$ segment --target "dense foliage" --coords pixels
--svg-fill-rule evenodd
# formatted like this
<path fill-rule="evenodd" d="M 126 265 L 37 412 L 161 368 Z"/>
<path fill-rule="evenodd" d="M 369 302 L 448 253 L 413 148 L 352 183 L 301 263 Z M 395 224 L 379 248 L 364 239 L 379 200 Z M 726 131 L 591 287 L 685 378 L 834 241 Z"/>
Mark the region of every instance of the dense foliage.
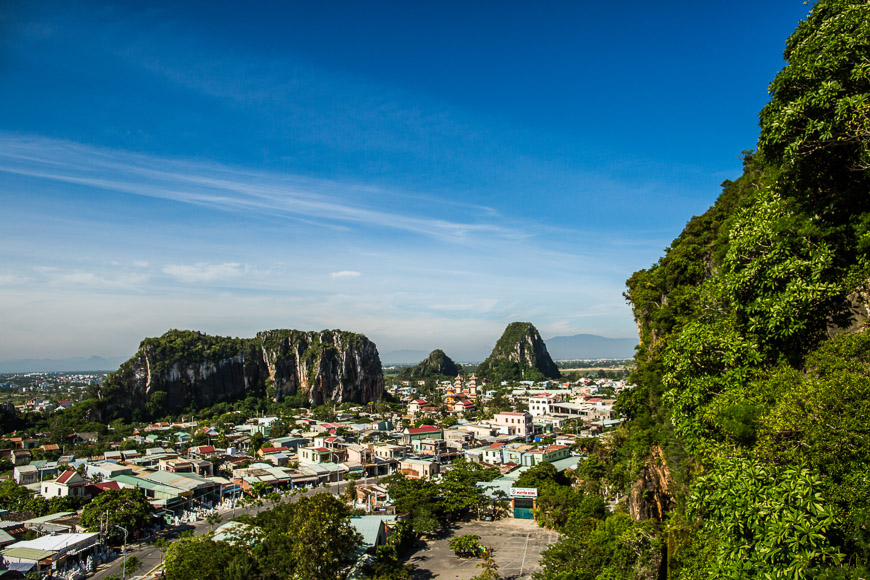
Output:
<path fill-rule="evenodd" d="M 417 365 L 403 369 L 399 374 L 399 378 L 403 380 L 423 380 L 427 379 L 450 380 L 460 374 L 461 370 L 459 366 L 445 353 L 440 349 L 436 349 L 429 354 L 426 358 Z"/>
<path fill-rule="evenodd" d="M 167 550 L 164 562 L 165 576 L 167 580 L 244 580 L 257 578 L 259 571 L 256 561 L 244 546 L 236 544 L 213 540 L 210 536 L 206 536 L 182 538 L 171 543 Z"/>
<path fill-rule="evenodd" d="M 552 464 L 542 463 L 524 472 L 514 486 L 537 488 L 538 494 L 535 515 L 539 525 L 558 531 L 561 539 L 543 553 L 541 563 L 543 570 L 535 575 L 536 580 L 593 580 L 597 578 L 612 580 L 628 580 L 654 573 L 660 564 L 658 551 L 660 540 L 656 538 L 654 526 L 649 522 L 636 522 L 625 513 L 610 513 L 600 493 L 588 493 L 575 477 L 583 477 L 580 473 L 570 476 L 560 475 Z"/>
<path fill-rule="evenodd" d="M 24 486 L 18 485 L 13 479 L 9 478 L 0 481 L 0 509 L 6 510 L 10 512 L 33 512 L 35 518 L 50 514 L 65 511 L 75 511 L 81 508 L 86 500 L 80 497 L 55 497 L 47 499 L 38 494 L 34 494 Z"/>
<path fill-rule="evenodd" d="M 98 495 L 83 508 L 80 525 L 90 531 L 99 531 L 104 530 L 112 536 L 118 536 L 117 526 L 124 528 L 128 531 L 128 539 L 132 538 L 134 534 L 151 524 L 152 507 L 142 491 L 135 488 L 127 488 L 118 490 L 105 490 Z"/>
<path fill-rule="evenodd" d="M 545 556 L 545 578 L 624 578 L 630 562 L 637 577 L 702 578 L 856 578 L 866 576 L 870 555 L 866 525 L 870 509 L 870 489 L 865 472 L 870 459 L 870 355 L 870 333 L 866 332 L 870 276 L 870 7 L 865 0 L 819 0 L 786 44 L 786 65 L 770 86 L 771 100 L 762 112 L 758 153 L 744 152 L 744 173 L 738 180 L 725 182 L 719 199 L 705 214 L 693 218 L 656 264 L 631 276 L 626 289 L 642 334 L 633 379 L 639 387 L 620 396 L 616 407 L 629 421 L 593 450 L 580 475 L 582 488 L 612 496 L 614 491 L 630 494 L 629 508 L 636 517 L 658 513 L 650 506 L 663 505 L 664 517 L 633 524 L 618 513 L 603 520 L 610 526 L 541 520 L 569 531 Z M 594 566 L 593 538 L 609 532 L 614 552 Z M 625 544 L 637 548 L 638 560 L 620 560 L 618 552 Z M 643 572 L 638 562 L 654 562 L 658 552 L 663 567 Z M 650 538 L 646 544 L 627 541 L 641 536 Z"/>
<path fill-rule="evenodd" d="M 489 468 L 459 458 L 443 476 L 440 482 L 423 479 L 412 479 L 398 473 L 386 478 L 383 483 L 387 488 L 398 513 L 407 514 L 407 520 L 415 534 L 422 535 L 434 532 L 447 522 L 466 518 L 477 514 L 488 505 L 485 489 L 478 487 L 476 483 L 491 481 L 500 475 L 498 468 Z"/>
<path fill-rule="evenodd" d="M 545 345 L 534 325 L 528 322 L 513 322 L 508 325 L 489 356 L 476 368 L 476 374 L 491 381 L 506 381 L 557 379 L 561 377 L 560 371 L 548 353 Z"/>
<path fill-rule="evenodd" d="M 299 580 L 327 580 L 340 578 L 342 573 L 355 559 L 355 551 L 362 540 L 350 524 L 350 509 L 339 499 L 325 493 L 319 493 L 309 497 L 301 497 L 298 502 L 278 503 L 273 509 L 264 511 L 254 516 L 242 516 L 237 519 L 250 528 L 234 530 L 235 542 L 215 541 L 208 535 L 197 538 L 184 538 L 171 544 L 165 558 L 166 579 L 171 580 L 245 579 L 256 580 L 290 579 Z"/>

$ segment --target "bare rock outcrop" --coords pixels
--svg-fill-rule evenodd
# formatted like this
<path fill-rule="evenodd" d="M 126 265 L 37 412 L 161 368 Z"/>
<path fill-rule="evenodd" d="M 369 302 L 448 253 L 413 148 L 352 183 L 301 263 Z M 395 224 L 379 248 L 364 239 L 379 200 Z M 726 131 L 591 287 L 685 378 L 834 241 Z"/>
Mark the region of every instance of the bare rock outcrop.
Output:
<path fill-rule="evenodd" d="M 665 515 L 672 505 L 673 481 L 661 448 L 656 446 L 651 449 L 651 454 L 645 463 L 641 471 L 640 477 L 632 487 L 628 504 L 630 515 L 636 520 L 654 519 L 658 521 L 664 521 Z"/>
<path fill-rule="evenodd" d="M 131 416 L 138 413 L 142 418 L 152 418 L 187 409 L 203 408 L 217 403 L 251 396 L 279 400 L 287 396 L 300 395 L 315 405 L 329 401 L 362 403 L 377 400 L 382 395 L 384 386 L 380 360 L 375 344 L 362 335 L 339 330 L 308 332 L 293 330 L 274 330 L 262 332 L 252 339 L 209 336 L 200 332 L 172 330 L 158 338 L 145 338 L 136 354 L 111 375 L 98 393 L 106 416 Z"/>

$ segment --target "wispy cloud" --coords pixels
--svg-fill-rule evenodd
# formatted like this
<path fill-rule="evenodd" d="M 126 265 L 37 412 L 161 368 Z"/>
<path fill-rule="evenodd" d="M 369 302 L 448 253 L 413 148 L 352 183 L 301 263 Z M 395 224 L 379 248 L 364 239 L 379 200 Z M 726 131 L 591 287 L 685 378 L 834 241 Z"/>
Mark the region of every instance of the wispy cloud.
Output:
<path fill-rule="evenodd" d="M 130 271 L 113 267 L 107 269 L 103 268 L 96 270 L 72 269 L 50 266 L 35 266 L 31 269 L 37 280 L 32 277 L 20 277 L 21 282 L 32 282 L 36 281 L 41 284 L 45 284 L 53 288 L 65 289 L 71 291 L 81 290 L 114 291 L 140 291 L 150 277 L 147 273 Z"/>
<path fill-rule="evenodd" d="M 176 264 L 166 266 L 161 270 L 166 274 L 184 283 L 190 283 L 213 282 L 237 278 L 243 275 L 246 269 L 242 264 L 236 263 L 211 264 L 200 262 L 192 265 Z"/>
<path fill-rule="evenodd" d="M 22 137 L 0 133 L 0 172 L 136 195 L 164 199 L 186 204 L 203 206 L 230 212 L 276 216 L 332 227 L 342 226 L 383 228 L 460 244 L 474 243 L 484 238 L 519 239 L 530 237 L 528 232 L 508 223 L 494 223 L 489 208 L 480 208 L 487 218 L 484 222 L 463 221 L 409 214 L 364 204 L 369 186 L 260 171 L 242 170 L 220 165 L 170 159 L 92 147 L 61 140 L 38 137 Z M 432 205 L 430 214 L 438 214 L 442 208 Z"/>
<path fill-rule="evenodd" d="M 343 280 L 357 278 L 361 276 L 361 273 L 356 271 L 345 270 L 331 273 L 330 277 L 335 280 Z"/>
<path fill-rule="evenodd" d="M 0 273 L 0 286 L 10 286 L 25 283 L 31 280 L 29 277 L 18 274 L 12 274 Z"/>
<path fill-rule="evenodd" d="M 449 302 L 437 302 L 427 307 L 433 311 L 449 313 L 476 314 L 483 314 L 491 312 L 500 301 L 495 298 L 480 298 L 468 296 L 456 296 Z"/>

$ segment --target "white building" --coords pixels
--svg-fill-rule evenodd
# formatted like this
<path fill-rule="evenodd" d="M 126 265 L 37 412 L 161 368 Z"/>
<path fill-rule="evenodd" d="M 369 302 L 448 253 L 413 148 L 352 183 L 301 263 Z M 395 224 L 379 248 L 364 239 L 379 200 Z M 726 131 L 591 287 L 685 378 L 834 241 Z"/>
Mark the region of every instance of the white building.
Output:
<path fill-rule="evenodd" d="M 532 415 L 528 412 L 502 412 L 495 415 L 490 422 L 500 433 L 524 437 L 528 437 L 534 433 L 534 428 L 532 420 Z"/>
<path fill-rule="evenodd" d="M 40 493 L 44 498 L 49 499 L 55 497 L 84 496 L 85 492 L 86 480 L 74 470 L 66 470 L 55 480 L 43 481 L 40 487 Z"/>

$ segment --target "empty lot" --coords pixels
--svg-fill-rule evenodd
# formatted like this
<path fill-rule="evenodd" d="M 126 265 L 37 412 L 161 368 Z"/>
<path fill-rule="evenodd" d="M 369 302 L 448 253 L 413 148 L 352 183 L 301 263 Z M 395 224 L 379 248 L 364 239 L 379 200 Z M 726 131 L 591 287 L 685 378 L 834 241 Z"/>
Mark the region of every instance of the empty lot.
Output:
<path fill-rule="evenodd" d="M 414 578 L 421 580 L 467 580 L 478 574 L 481 570 L 476 566 L 481 560 L 476 558 L 470 559 L 459 559 L 448 547 L 448 542 L 452 537 L 468 534 L 475 534 L 481 537 L 481 543 L 494 549 L 494 558 L 499 567 L 498 572 L 505 580 L 529 580 L 533 572 L 540 570 L 539 559 L 540 553 L 558 540 L 558 534 L 538 527 L 533 520 L 506 519 L 490 522 L 477 521 L 458 524 L 450 533 L 436 539 L 431 539 L 424 543 L 407 561 L 417 567 Z"/>

